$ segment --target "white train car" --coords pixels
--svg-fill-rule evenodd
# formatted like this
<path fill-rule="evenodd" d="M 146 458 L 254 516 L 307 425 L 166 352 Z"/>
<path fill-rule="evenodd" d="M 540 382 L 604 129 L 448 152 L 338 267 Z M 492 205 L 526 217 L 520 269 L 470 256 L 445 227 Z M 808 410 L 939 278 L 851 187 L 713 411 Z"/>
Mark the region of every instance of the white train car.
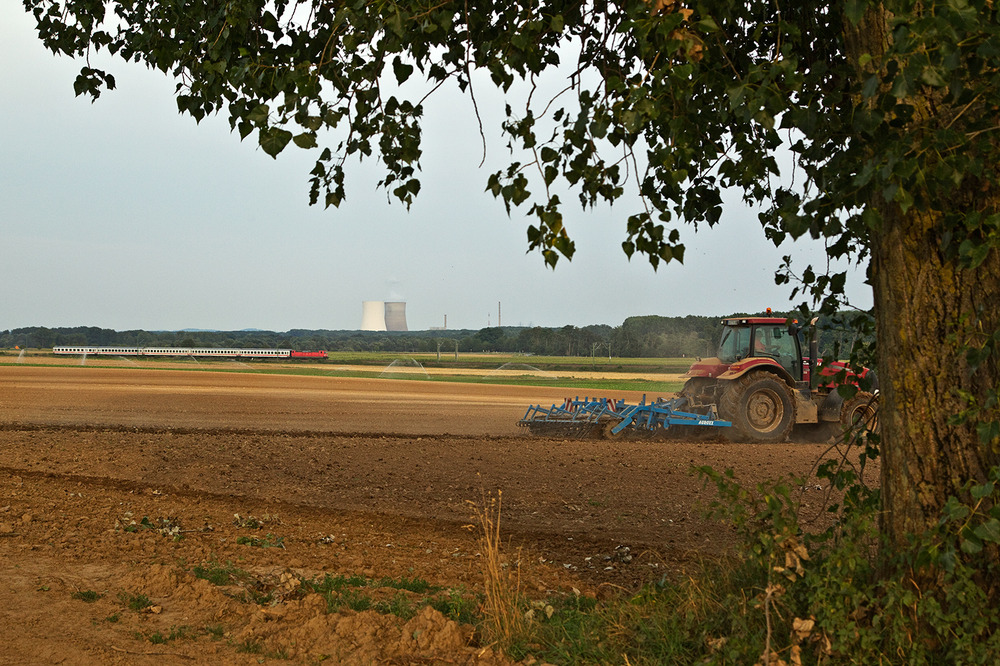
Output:
<path fill-rule="evenodd" d="M 54 346 L 53 353 L 57 355 L 104 355 L 127 356 L 136 356 L 141 355 L 141 348 L 133 347 L 107 347 L 85 346 Z"/>
<path fill-rule="evenodd" d="M 90 356 L 128 356 L 173 357 L 222 358 L 241 359 L 289 358 L 293 356 L 293 350 L 287 349 L 243 349 L 160 347 L 107 347 L 85 346 L 55 346 L 52 352 L 57 355 Z"/>

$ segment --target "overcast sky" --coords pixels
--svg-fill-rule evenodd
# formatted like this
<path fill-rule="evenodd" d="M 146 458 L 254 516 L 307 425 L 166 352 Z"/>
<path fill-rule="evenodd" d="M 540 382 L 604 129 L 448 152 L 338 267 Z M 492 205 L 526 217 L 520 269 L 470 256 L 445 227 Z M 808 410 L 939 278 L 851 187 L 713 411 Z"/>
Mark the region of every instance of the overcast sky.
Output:
<path fill-rule="evenodd" d="M 16 1 L 0 5 L 0 219 L 0 330 L 29 326 L 94 326 L 116 329 L 358 329 L 364 300 L 405 300 L 410 330 L 441 326 L 476 329 L 497 323 L 499 303 L 503 325 L 619 325 L 631 315 L 725 315 L 738 311 L 790 308 L 789 288 L 774 285 L 773 275 L 783 255 L 791 254 L 800 268 L 823 259 L 821 246 L 801 241 L 775 248 L 764 238 L 754 212 L 732 197 L 719 227 L 682 230 L 687 250 L 684 265 L 670 263 L 655 272 L 643 258 L 628 261 L 619 246 L 625 238 L 625 218 L 635 210 L 634 200 L 589 213 L 570 203 L 563 213 L 578 250 L 573 260 L 547 270 L 539 253 L 526 253 L 527 211 L 507 216 L 503 204 L 484 191 L 487 178 L 507 154 L 500 140 L 488 145 L 490 164 L 479 170 L 482 149 L 472 105 L 464 96 L 440 95 L 429 106 L 425 122 L 422 191 L 409 213 L 374 187 L 380 175 L 375 166 L 351 164 L 348 200 L 339 210 L 308 206 L 309 155 L 291 146 L 275 161 L 257 148 L 255 134 L 242 144 L 222 117 L 196 122 L 177 113 L 170 79 L 139 66 L 110 63 L 119 87 L 96 102 L 74 97 L 73 81 L 82 63 L 50 55 L 35 37 L 32 20 Z M 847 286 L 853 305 L 870 307 L 872 293 L 859 272 Z M 497 98 L 481 85 L 476 94 L 484 117 L 498 119 Z"/>

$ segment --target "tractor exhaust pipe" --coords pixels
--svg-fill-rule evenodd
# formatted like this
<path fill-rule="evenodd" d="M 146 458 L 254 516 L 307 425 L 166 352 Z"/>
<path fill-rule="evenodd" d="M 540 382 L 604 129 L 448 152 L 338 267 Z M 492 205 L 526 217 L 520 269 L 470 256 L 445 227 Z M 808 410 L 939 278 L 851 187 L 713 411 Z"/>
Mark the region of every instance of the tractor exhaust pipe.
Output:
<path fill-rule="evenodd" d="M 813 318 L 810 324 L 809 359 L 810 383 L 810 389 L 816 389 L 818 385 L 818 378 L 817 367 L 819 355 L 818 350 L 819 343 L 816 328 L 816 324 L 819 318 Z"/>

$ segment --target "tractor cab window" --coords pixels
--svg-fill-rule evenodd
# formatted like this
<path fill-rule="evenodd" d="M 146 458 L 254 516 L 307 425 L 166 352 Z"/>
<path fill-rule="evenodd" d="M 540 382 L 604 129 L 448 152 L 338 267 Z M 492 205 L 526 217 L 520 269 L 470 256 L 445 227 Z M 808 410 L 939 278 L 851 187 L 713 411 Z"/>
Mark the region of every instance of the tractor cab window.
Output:
<path fill-rule="evenodd" d="M 801 378 L 801 355 L 799 350 L 797 337 L 789 332 L 784 325 L 764 325 L 755 327 L 753 356 L 773 358 L 796 379 Z"/>
<path fill-rule="evenodd" d="M 726 363 L 732 363 L 740 359 L 747 357 L 750 353 L 750 339 L 751 329 L 747 327 L 725 326 L 719 348 L 719 356 L 720 360 Z"/>

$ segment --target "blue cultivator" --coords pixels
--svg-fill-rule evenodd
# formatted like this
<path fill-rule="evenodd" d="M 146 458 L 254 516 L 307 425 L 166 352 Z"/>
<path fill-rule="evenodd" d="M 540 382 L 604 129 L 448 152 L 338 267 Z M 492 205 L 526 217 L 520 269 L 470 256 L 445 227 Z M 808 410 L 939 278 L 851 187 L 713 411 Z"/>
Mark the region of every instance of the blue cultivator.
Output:
<path fill-rule="evenodd" d="M 613 437 L 625 434 L 651 435 L 674 426 L 730 427 L 732 422 L 719 419 L 710 407 L 706 413 L 695 413 L 684 411 L 688 402 L 687 398 L 661 399 L 648 403 L 644 395 L 639 404 L 631 405 L 622 400 L 615 401 L 607 398 L 567 398 L 562 405 L 553 405 L 548 408 L 538 405 L 531 406 L 517 425 L 528 428 L 532 433 L 547 436 L 584 437 L 598 435 L 606 437 Z"/>

